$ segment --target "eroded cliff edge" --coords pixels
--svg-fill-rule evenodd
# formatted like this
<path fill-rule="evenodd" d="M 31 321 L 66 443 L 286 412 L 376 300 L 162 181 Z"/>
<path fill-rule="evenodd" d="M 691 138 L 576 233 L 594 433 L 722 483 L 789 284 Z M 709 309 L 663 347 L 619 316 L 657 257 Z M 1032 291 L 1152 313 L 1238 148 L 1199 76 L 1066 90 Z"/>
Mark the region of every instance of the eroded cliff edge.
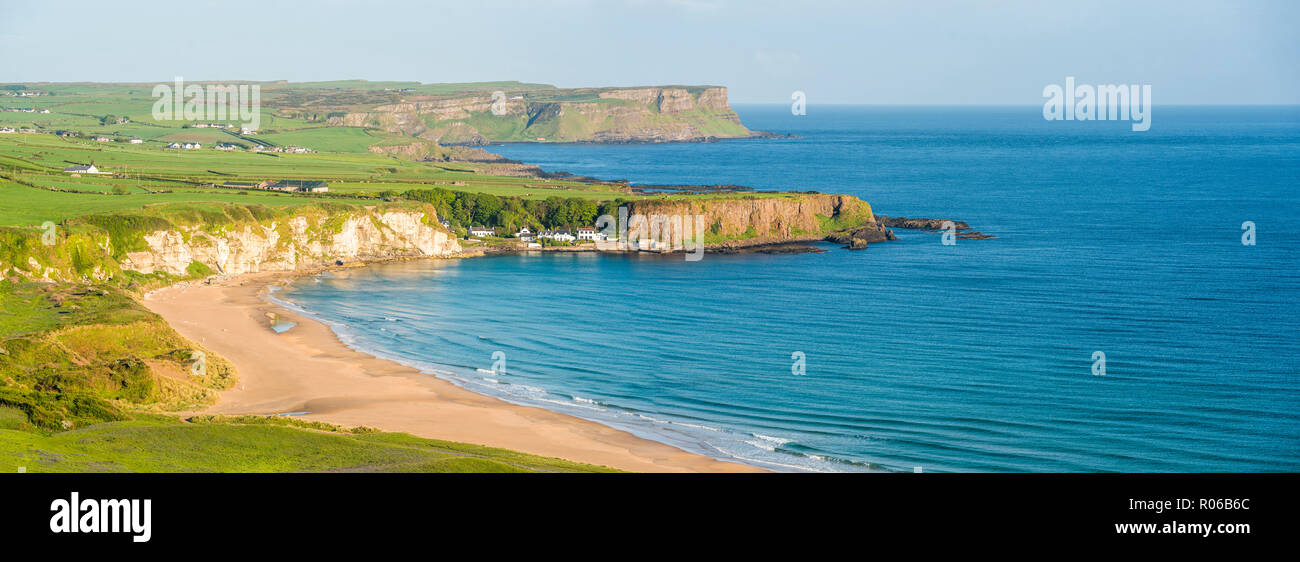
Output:
<path fill-rule="evenodd" d="M 3 228 L 7 240 L 0 258 L 0 273 L 47 282 L 103 282 L 144 289 L 185 279 L 273 271 L 287 271 L 400 258 L 453 257 L 483 253 L 478 247 L 464 245 L 440 223 L 433 206 L 396 203 L 372 206 L 322 204 L 277 211 L 258 206 L 230 204 L 196 214 L 193 209 L 153 210 L 87 216 L 65 222 L 47 245 L 39 230 Z M 706 249 L 721 251 L 758 246 L 858 238 L 864 243 L 892 239 L 892 234 L 878 222 L 868 203 L 850 195 L 792 194 L 757 196 L 642 199 L 621 203 L 628 215 L 677 216 L 693 222 L 699 215 Z"/>
<path fill-rule="evenodd" d="M 105 282 L 126 287 L 147 288 L 185 279 L 270 271 L 291 271 L 348 262 L 364 262 L 398 258 L 461 256 L 461 243 L 441 225 L 432 207 L 411 205 L 367 206 L 329 204 L 311 205 L 281 211 L 255 205 L 229 204 L 200 211 L 185 208 L 157 209 L 79 217 L 59 225 L 52 235 L 29 229 L 1 229 L 6 239 L 0 257 L 0 273 L 45 282 Z"/>

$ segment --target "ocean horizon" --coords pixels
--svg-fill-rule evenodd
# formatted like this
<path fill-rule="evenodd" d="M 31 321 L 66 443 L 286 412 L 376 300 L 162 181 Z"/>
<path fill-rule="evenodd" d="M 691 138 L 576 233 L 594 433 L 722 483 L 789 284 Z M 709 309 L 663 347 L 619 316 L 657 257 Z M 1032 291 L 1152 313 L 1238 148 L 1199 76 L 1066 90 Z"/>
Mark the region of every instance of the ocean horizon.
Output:
<path fill-rule="evenodd" d="M 1029 106 L 810 106 L 807 116 L 791 116 L 788 106 L 736 105 L 747 127 L 795 137 L 692 144 L 603 145 L 497 144 L 487 150 L 550 170 L 643 184 L 738 184 L 765 190 L 811 190 L 860 196 L 880 215 L 954 219 L 997 238 L 942 245 L 938 233 L 896 230 L 901 239 L 854 252 L 823 243 L 826 252 L 785 255 L 708 255 L 698 263 L 676 257 L 547 253 L 385 264 L 300 278 L 275 296 L 328 323 L 350 347 L 407 364 L 477 392 L 575 415 L 708 456 L 791 471 L 1060 472 L 1290 472 L 1300 468 L 1300 346 L 1287 322 L 1298 309 L 1296 228 L 1288 213 L 1300 200 L 1300 106 L 1155 106 L 1148 132 L 1131 132 L 1127 122 L 1052 122 Z M 1246 221 L 1259 229 L 1255 246 L 1241 243 Z"/>

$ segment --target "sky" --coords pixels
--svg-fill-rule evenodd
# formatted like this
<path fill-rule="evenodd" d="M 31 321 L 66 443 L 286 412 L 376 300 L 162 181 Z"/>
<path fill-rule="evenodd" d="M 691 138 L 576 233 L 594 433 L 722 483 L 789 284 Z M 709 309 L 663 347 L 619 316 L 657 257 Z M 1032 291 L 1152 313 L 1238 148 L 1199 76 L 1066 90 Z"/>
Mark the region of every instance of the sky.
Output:
<path fill-rule="evenodd" d="M 458 0 L 453 2 L 220 0 L 207 1 L 0 0 L 0 82 L 169 82 L 178 75 L 190 80 L 409 80 L 427 83 L 505 80 L 546 83 L 564 87 L 688 84 L 728 86 L 732 103 L 790 103 L 792 92 L 803 91 L 809 104 L 1042 104 L 1044 87 L 1073 76 L 1079 84 L 1150 84 L 1155 104 L 1298 104 L 1300 95 L 1300 1 L 1205 0 L 975 1 L 939 0 L 826 2 L 811 0 Z"/>

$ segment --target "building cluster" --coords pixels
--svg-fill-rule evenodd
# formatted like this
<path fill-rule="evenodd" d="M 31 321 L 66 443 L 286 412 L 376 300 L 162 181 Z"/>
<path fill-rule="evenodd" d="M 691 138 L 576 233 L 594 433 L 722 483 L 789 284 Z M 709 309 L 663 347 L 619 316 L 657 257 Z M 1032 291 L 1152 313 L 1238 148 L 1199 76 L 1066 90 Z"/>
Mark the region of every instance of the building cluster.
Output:
<path fill-rule="evenodd" d="M 14 97 L 36 97 L 41 96 L 46 94 L 40 91 L 28 90 L 22 90 L 17 92 L 11 91 L 5 91 L 3 95 Z"/>
<path fill-rule="evenodd" d="M 219 186 L 223 188 L 238 189 L 254 189 L 272 191 L 314 193 L 328 193 L 328 184 L 322 181 L 310 180 L 286 180 L 274 181 L 266 180 L 259 182 L 228 182 Z"/>
<path fill-rule="evenodd" d="M 233 130 L 237 128 L 236 125 L 224 123 L 195 123 L 189 126 L 195 128 L 207 128 L 229 130 Z M 241 135 L 251 135 L 256 134 L 256 130 L 249 127 L 238 127 Z"/>
<path fill-rule="evenodd" d="M 592 241 L 606 241 L 608 236 L 596 228 L 584 227 L 573 230 L 563 229 L 543 230 L 539 232 L 533 232 L 529 227 L 523 227 L 514 234 L 520 241 L 532 243 L 542 240 L 549 240 L 559 242 Z M 495 236 L 495 229 L 484 227 L 472 227 L 468 230 L 472 236 Z"/>
<path fill-rule="evenodd" d="M 4 107 L 2 110 L 12 112 L 33 113 L 48 114 L 52 112 L 48 109 L 22 108 L 18 107 Z"/>
<path fill-rule="evenodd" d="M 249 149 L 253 152 L 265 152 L 288 153 L 303 154 L 316 152 L 310 149 L 293 145 L 281 147 L 279 146 L 272 147 L 256 145 Z"/>

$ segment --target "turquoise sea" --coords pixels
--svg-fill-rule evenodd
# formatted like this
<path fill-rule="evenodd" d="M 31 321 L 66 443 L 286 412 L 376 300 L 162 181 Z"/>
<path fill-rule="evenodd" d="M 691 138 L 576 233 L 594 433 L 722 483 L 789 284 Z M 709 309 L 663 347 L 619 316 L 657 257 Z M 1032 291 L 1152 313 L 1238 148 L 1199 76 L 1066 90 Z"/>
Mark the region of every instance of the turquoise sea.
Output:
<path fill-rule="evenodd" d="M 1149 132 L 1132 132 L 1126 122 L 1047 122 L 1037 107 L 810 107 L 807 116 L 791 116 L 787 106 L 739 106 L 742 120 L 753 129 L 793 133 L 799 138 L 660 145 L 502 145 L 488 149 L 551 170 L 655 184 L 725 183 L 859 195 L 883 215 L 959 219 L 996 238 L 943 245 L 935 234 L 897 230 L 903 240 L 855 252 L 824 243 L 827 253 L 788 255 L 708 255 L 700 262 L 650 256 L 524 255 L 383 265 L 301 279 L 277 295 L 332 324 L 348 345 L 413 365 L 476 391 L 577 415 L 704 454 L 784 470 L 850 471 L 1173 472 L 1300 470 L 1300 346 L 1294 321 L 1299 311 L 1300 107 L 1155 107 Z M 1256 245 L 1242 245 L 1245 221 L 1256 224 Z M 1096 351 L 1105 354 L 1105 374 L 1094 374 Z M 791 367 L 802 353 L 804 375 Z"/>

